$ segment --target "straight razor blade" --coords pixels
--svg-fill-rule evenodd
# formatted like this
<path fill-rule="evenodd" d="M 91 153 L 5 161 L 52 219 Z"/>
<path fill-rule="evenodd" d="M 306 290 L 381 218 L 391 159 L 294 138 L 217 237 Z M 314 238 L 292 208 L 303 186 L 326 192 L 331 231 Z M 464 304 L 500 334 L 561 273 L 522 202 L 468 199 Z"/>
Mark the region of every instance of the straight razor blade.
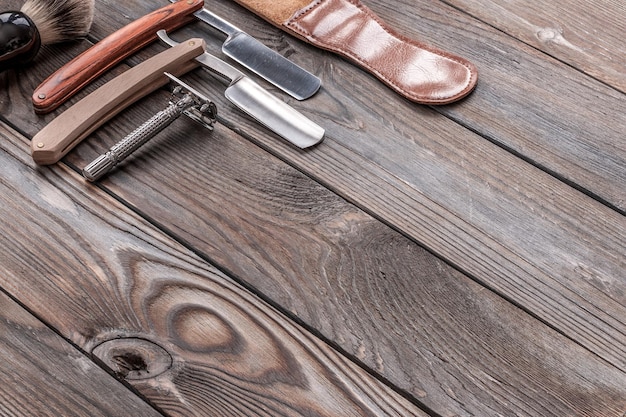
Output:
<path fill-rule="evenodd" d="M 307 148 L 322 141 L 325 133 L 324 129 L 284 102 L 272 95 L 240 71 L 223 61 L 207 52 L 195 58 L 201 65 L 222 78 L 230 81 L 224 96 L 233 104 L 263 125 L 291 143 L 301 148 Z M 159 31 L 157 34 L 162 41 L 171 46 L 177 46 L 177 42 L 168 37 L 165 31 Z"/>
<path fill-rule="evenodd" d="M 205 8 L 195 11 L 194 16 L 200 20 L 228 36 L 222 46 L 222 52 L 240 64 L 258 75 L 298 100 L 304 100 L 315 94 L 321 86 L 321 81 L 318 77 L 299 66 L 276 51 L 271 49 L 250 35 Z M 176 0 L 169 0 L 175 3 Z"/>

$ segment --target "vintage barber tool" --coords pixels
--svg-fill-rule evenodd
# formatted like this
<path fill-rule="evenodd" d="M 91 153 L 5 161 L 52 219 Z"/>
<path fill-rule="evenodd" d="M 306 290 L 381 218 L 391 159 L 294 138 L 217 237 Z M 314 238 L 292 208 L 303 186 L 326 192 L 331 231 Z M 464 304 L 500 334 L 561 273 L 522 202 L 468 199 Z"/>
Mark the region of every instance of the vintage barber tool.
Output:
<path fill-rule="evenodd" d="M 229 85 L 225 91 L 225 97 L 242 110 L 262 124 L 282 137 L 300 148 L 306 148 L 321 142 L 324 136 L 324 129 L 282 101 L 274 97 L 255 82 L 240 71 L 209 53 L 205 53 L 195 58 L 201 65 L 222 80 L 226 81 Z M 158 31 L 157 36 L 171 47 L 178 44 L 168 37 L 165 31 Z"/>
<path fill-rule="evenodd" d="M 55 1 L 37 0 L 27 0 L 19 11 L 9 11 L 0 13 L 0 71 L 20 66 L 32 61 L 42 45 L 53 44 L 86 36 L 92 24 L 94 11 L 94 0 L 59 0 Z"/>
<path fill-rule="evenodd" d="M 477 71 L 474 65 L 465 59 L 445 51 L 405 37 L 385 23 L 359 0 L 285 0 L 278 2 L 274 0 L 234 0 L 283 30 L 316 46 L 334 52 L 351 60 L 376 77 L 399 94 L 417 103 L 430 104 L 447 104 L 467 96 L 475 87 L 477 80 Z"/>
<path fill-rule="evenodd" d="M 192 13 L 202 9 L 204 0 L 179 0 L 161 8 L 131 23 L 111 34 L 56 71 L 40 84 L 33 93 L 32 102 L 36 113 L 48 113 L 55 109 L 92 81 L 123 60 L 157 39 L 156 34 L 158 30 L 172 31 L 196 19 Z M 234 52 L 241 59 L 249 62 L 249 67 L 254 71 L 258 71 L 271 82 L 296 98 L 300 99 L 312 95 L 319 87 L 319 79 L 284 58 L 276 52 L 268 48 L 263 49 L 256 47 L 257 52 L 244 57 L 250 50 Z M 202 19 L 207 17 L 206 11 L 200 10 L 197 17 Z M 251 44 L 248 39 L 245 44 Z"/>
<path fill-rule="evenodd" d="M 105 84 L 76 103 L 54 119 L 32 138 L 31 145 L 31 154 L 35 162 L 43 165 L 55 163 L 77 144 L 103 124 L 131 104 L 157 89 L 167 84 L 170 80 L 164 75 L 165 71 L 179 76 L 199 65 L 193 58 L 203 53 L 205 44 L 202 39 L 196 38 L 182 43 L 176 48 L 169 49 L 133 67 Z"/>
<path fill-rule="evenodd" d="M 304 100 L 315 94 L 321 86 L 321 80 L 316 76 L 310 73 L 263 44 L 245 32 L 205 8 L 193 13 L 197 18 L 228 36 L 222 46 L 223 53 L 284 91 L 298 100 Z M 175 3 L 176 0 L 169 0 Z"/>
<path fill-rule="evenodd" d="M 157 10 L 134 21 L 105 38 L 69 62 L 52 74 L 35 89 L 32 98 L 33 106 L 36 113 L 47 113 L 54 110 L 92 81 L 123 60 L 137 52 L 148 44 L 157 40 L 156 33 L 159 29 L 173 30 L 194 20 L 192 13 L 203 6 L 203 0 L 182 0 Z"/>
<path fill-rule="evenodd" d="M 78 143 L 108 120 L 138 99 L 167 84 L 168 78 L 162 73 L 167 72 L 179 76 L 201 64 L 224 77 L 232 77 L 225 95 L 232 103 L 287 140 L 299 147 L 309 147 L 323 140 L 324 132 L 322 128 L 288 105 L 270 94 L 253 81 L 229 65 L 205 52 L 205 43 L 202 39 L 196 38 L 178 44 L 130 69 L 107 83 L 78 102 L 53 120 L 34 137 L 31 143 L 31 155 L 37 164 L 51 164 L 56 162 Z M 163 30 L 159 36 L 168 39 Z"/>
<path fill-rule="evenodd" d="M 83 176 L 90 181 L 94 181 L 100 178 L 155 136 L 183 114 L 212 131 L 217 115 L 217 107 L 212 101 L 188 85 L 169 73 L 164 74 L 177 85 L 172 92 L 172 97 L 167 108 L 159 112 L 115 145 L 107 152 L 97 158 L 83 169 Z"/>

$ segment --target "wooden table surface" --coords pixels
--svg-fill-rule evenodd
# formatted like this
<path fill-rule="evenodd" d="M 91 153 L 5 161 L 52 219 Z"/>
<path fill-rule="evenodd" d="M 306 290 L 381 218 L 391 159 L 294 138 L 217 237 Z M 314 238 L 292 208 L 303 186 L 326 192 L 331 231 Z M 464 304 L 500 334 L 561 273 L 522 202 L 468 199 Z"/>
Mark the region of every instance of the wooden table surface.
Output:
<path fill-rule="evenodd" d="M 180 118 L 99 183 L 87 183 L 80 174 L 82 167 L 168 103 L 169 91 L 162 89 L 130 107 L 85 140 L 58 164 L 42 167 L 32 162 L 28 142 L 37 132 L 76 101 L 126 69 L 167 48 L 155 42 L 89 86 L 72 101 L 47 116 L 35 115 L 29 97 L 46 76 L 107 34 L 168 3 L 164 0 L 96 1 L 97 14 L 88 39 L 46 47 L 31 66 L 0 73 L 0 213 L 2 220 L 0 267 L 0 416 L 626 416 L 626 4 L 621 0 L 565 0 L 557 2 L 490 0 L 363 0 L 368 7 L 403 34 L 468 58 L 479 68 L 479 85 L 469 97 L 453 105 L 430 107 L 409 102 L 348 61 L 289 36 L 230 0 L 206 1 L 206 6 L 321 78 L 323 86 L 313 98 L 298 103 L 261 80 L 262 85 L 326 129 L 326 139 L 306 152 L 291 146 L 234 108 L 223 96 L 223 85 L 199 69 L 183 78 L 210 96 L 219 105 L 219 122 L 212 132 Z M 170 34 L 177 41 L 201 35 L 216 56 L 224 38 L 198 21 Z M 9 0 L 6 9 L 19 8 L 21 1 Z"/>

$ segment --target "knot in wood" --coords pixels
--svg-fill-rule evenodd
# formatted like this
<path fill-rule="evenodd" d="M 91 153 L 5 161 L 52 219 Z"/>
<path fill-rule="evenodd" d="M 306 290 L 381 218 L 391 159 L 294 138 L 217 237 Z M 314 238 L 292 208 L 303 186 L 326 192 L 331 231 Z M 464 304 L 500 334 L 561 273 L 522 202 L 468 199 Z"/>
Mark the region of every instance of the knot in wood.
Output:
<path fill-rule="evenodd" d="M 172 357 L 165 349 L 151 341 L 141 338 L 132 337 L 128 338 L 122 338 L 106 341 L 97 346 L 93 349 L 92 354 L 97 357 L 104 363 L 119 377 L 128 380 L 143 380 L 157 377 L 171 368 L 173 363 Z"/>

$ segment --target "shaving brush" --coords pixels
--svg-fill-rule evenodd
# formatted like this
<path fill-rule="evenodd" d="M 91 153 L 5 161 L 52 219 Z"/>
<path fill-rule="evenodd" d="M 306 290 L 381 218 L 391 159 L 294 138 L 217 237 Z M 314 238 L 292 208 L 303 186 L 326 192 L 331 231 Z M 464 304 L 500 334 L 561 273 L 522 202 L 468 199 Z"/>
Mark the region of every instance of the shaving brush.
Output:
<path fill-rule="evenodd" d="M 42 45 L 52 44 L 83 37 L 87 34 L 92 24 L 94 12 L 94 0 L 27 0 L 19 11 L 9 11 L 0 13 L 0 71 L 26 64 L 36 56 Z"/>

